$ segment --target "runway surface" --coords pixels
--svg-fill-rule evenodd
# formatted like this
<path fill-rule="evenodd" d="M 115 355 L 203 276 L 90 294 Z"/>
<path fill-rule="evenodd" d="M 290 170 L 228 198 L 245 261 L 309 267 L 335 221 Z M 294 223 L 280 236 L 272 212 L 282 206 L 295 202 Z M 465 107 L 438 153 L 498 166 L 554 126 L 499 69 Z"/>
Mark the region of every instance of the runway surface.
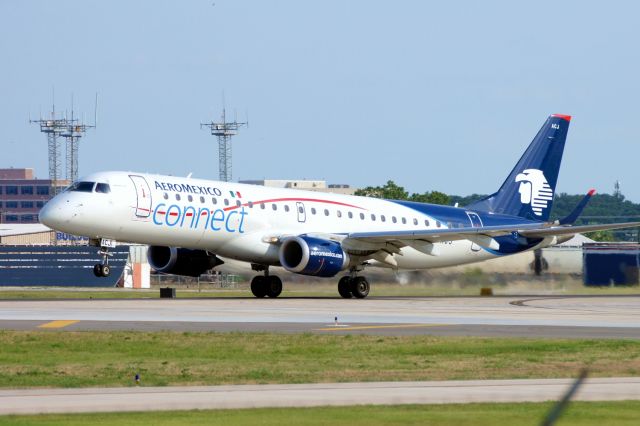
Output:
<path fill-rule="evenodd" d="M 336 406 L 371 404 L 419 404 L 517 402 L 539 402 L 559 399 L 573 382 L 568 379 L 535 379 L 531 380 L 444 381 L 438 382 L 394 382 L 264 385 L 215 386 L 199 387 L 164 387 L 10 390 L 0 390 L 0 414 L 24 414 L 76 412 L 109 412 L 237 408 Z M 586 380 L 573 399 L 585 401 L 640 400 L 640 378 L 595 378 Z"/>
<path fill-rule="evenodd" d="M 327 333 L 420 334 L 445 335 L 610 338 L 640 338 L 640 296 L 568 296 L 564 297 L 438 297 L 384 297 L 359 300 L 349 300 L 329 298 L 288 298 L 270 299 L 236 298 L 179 299 L 59 300 L 36 301 L 26 300 L 0 301 L 0 327 L 6 329 L 114 330 L 241 331 L 310 332 Z"/>

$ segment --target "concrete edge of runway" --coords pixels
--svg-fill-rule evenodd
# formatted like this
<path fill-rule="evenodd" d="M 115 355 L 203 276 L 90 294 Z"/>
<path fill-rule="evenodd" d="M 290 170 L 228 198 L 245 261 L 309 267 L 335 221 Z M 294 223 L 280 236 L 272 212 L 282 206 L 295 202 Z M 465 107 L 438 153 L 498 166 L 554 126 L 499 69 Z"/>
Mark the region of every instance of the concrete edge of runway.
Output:
<path fill-rule="evenodd" d="M 377 404 L 389 405 L 412 404 L 488 403 L 542 402 L 559 399 L 573 382 L 573 379 L 523 379 L 519 380 L 489 380 L 467 381 L 332 383 L 305 384 L 204 386 L 50 389 L 0 390 L 0 415 L 15 414 L 157 411 L 205 409 L 245 409 L 250 408 L 340 406 Z M 605 401 L 640 400 L 640 377 L 624 377 L 620 378 L 588 378 L 572 399 L 579 401 Z"/>

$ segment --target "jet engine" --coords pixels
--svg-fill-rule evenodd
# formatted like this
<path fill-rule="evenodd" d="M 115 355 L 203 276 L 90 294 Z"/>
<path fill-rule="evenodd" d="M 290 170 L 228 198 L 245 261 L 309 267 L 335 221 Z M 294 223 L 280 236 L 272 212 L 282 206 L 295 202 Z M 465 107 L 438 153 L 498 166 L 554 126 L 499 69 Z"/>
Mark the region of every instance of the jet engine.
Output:
<path fill-rule="evenodd" d="M 150 246 L 147 255 L 150 266 L 154 269 L 159 272 L 170 274 L 197 277 L 216 266 L 225 263 L 214 255 L 204 250 L 194 250 L 181 248 L 162 246 Z"/>
<path fill-rule="evenodd" d="M 332 277 L 349 266 L 349 256 L 344 251 L 338 242 L 303 235 L 285 239 L 280 248 L 279 255 L 279 259 L 282 266 L 289 271 L 300 274 L 323 277 Z"/>

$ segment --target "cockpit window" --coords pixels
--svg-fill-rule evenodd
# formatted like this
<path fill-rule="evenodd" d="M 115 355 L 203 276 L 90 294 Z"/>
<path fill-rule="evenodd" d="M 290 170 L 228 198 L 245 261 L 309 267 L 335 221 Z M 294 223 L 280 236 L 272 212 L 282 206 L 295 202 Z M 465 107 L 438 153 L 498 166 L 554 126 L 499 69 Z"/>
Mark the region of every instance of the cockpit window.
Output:
<path fill-rule="evenodd" d="M 69 191 L 84 192 L 92 192 L 95 184 L 95 182 L 93 182 L 80 181 L 74 183 L 69 187 Z"/>
<path fill-rule="evenodd" d="M 110 188 L 109 184 L 103 183 L 97 183 L 96 185 L 95 192 L 100 193 L 110 193 Z"/>

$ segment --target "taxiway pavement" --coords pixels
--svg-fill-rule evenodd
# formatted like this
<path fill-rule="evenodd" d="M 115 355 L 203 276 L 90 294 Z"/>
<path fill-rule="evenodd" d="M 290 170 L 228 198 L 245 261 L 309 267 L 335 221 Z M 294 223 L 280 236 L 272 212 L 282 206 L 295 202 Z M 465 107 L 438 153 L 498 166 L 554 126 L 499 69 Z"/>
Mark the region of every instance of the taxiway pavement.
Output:
<path fill-rule="evenodd" d="M 139 411 L 240 408 L 336 406 L 372 404 L 421 404 L 515 402 L 539 402 L 559 399 L 572 383 L 571 379 L 531 379 L 523 380 L 442 381 L 438 382 L 382 382 L 273 385 L 247 385 L 184 387 L 147 387 L 66 389 L 0 390 L 0 414 L 18 414 Z M 640 378 L 595 378 L 586 380 L 572 399 L 582 401 L 640 400 Z"/>

